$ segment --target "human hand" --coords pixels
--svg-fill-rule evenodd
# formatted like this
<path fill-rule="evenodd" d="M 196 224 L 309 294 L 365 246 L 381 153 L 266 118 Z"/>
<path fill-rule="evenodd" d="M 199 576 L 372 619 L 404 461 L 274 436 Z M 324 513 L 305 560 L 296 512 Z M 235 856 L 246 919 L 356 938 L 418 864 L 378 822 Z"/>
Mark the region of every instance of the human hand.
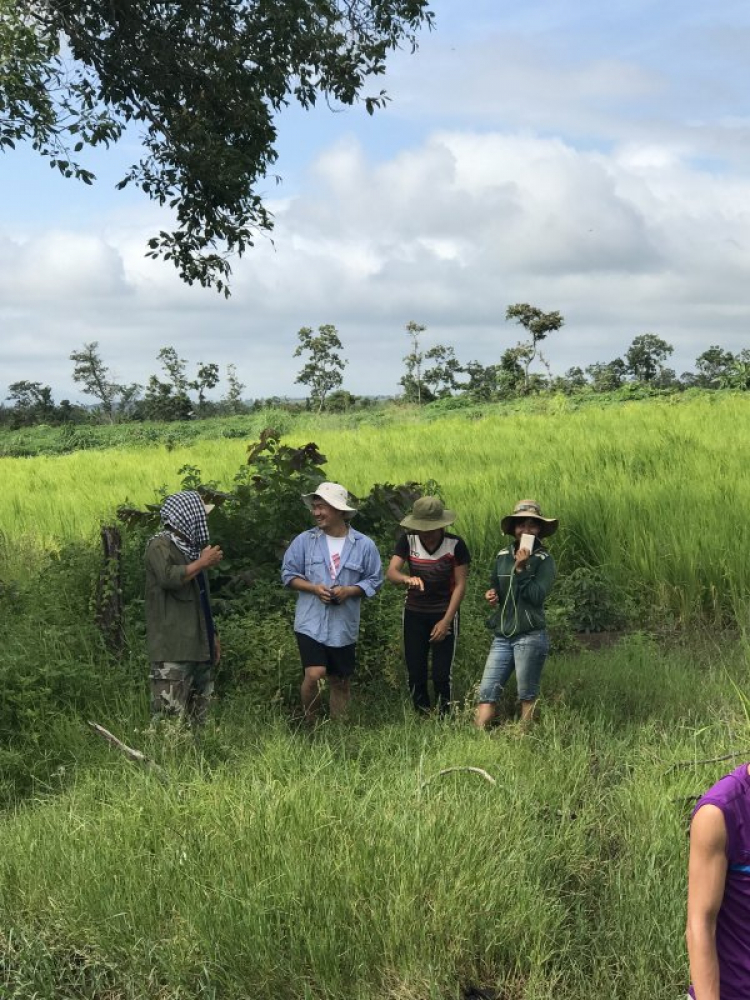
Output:
<path fill-rule="evenodd" d="M 498 602 L 498 596 L 496 591 L 493 587 L 485 592 L 485 599 L 491 606 L 495 606 Z"/>
<path fill-rule="evenodd" d="M 332 596 L 332 603 L 338 604 L 342 604 L 349 599 L 359 596 L 359 590 L 361 589 L 354 586 L 335 585 L 331 590 Z"/>
<path fill-rule="evenodd" d="M 424 582 L 420 577 L 414 576 L 404 576 L 403 581 L 407 588 L 417 590 L 423 593 L 424 589 Z"/>
<path fill-rule="evenodd" d="M 449 634 L 452 622 L 447 619 L 442 619 L 435 624 L 431 632 L 429 640 L 431 642 L 440 642 L 444 640 L 448 634 Z"/>
<path fill-rule="evenodd" d="M 223 550 L 218 546 L 209 545 L 202 550 L 199 561 L 201 562 L 204 568 L 209 568 L 216 565 L 222 561 L 223 557 Z"/>
<path fill-rule="evenodd" d="M 333 602 L 333 590 L 322 583 L 313 585 L 312 591 L 324 604 L 337 603 L 338 602 Z"/>
<path fill-rule="evenodd" d="M 519 548 L 515 556 L 515 570 L 519 571 L 525 568 L 531 553 L 527 548 Z"/>

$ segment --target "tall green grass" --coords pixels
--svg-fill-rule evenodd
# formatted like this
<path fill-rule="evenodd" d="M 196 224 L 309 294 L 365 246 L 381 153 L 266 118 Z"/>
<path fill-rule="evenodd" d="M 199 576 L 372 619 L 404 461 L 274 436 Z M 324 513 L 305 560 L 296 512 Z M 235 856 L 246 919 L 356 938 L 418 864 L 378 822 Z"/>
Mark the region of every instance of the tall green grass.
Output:
<path fill-rule="evenodd" d="M 657 647 L 638 638 L 606 654 L 557 660 L 549 680 L 547 713 L 533 734 L 522 738 L 512 724 L 489 735 L 472 732 L 464 723 L 425 723 L 359 705 L 359 721 L 347 728 L 325 726 L 313 736 L 291 730 L 282 721 L 249 724 L 241 700 L 228 705 L 197 746 L 179 728 L 121 734 L 151 752 L 170 775 L 167 786 L 94 744 L 87 765 L 62 792 L 4 818 L 0 867 L 0 979 L 7 998 L 63 997 L 139 1000 L 211 997 L 233 1000 L 255 997 L 385 1000 L 459 997 L 470 982 L 519 1000 L 586 1000 L 622 996 L 671 1000 L 686 991 L 687 970 L 682 939 L 687 821 L 692 797 L 735 763 L 672 767 L 747 745 L 747 719 L 729 681 L 747 684 L 747 662 L 717 648 L 710 666 L 674 652 L 662 660 Z M 485 768 L 496 785 L 471 772 L 438 773 L 446 767 Z M 576 693 L 581 675 L 593 697 Z"/>
<path fill-rule="evenodd" d="M 519 497 L 537 497 L 546 512 L 560 517 L 562 527 L 551 545 L 563 572 L 577 565 L 603 566 L 614 581 L 638 592 L 645 604 L 661 607 L 679 624 L 702 621 L 720 626 L 728 617 L 747 625 L 746 596 L 750 587 L 750 439 L 750 398 L 708 394 L 686 401 L 675 397 L 607 407 L 569 408 L 564 400 L 540 413 L 489 408 L 486 415 L 446 415 L 437 420 L 408 420 L 349 426 L 339 418 L 299 420 L 289 435 L 294 443 L 315 439 L 328 458 L 327 474 L 357 493 L 365 493 L 375 481 L 438 480 L 447 502 L 459 512 L 456 529 L 467 538 L 479 566 L 486 566 L 502 540 L 498 522 Z M 0 495 L 0 574 L 13 574 L 29 558 L 28 551 L 93 534 L 101 518 L 111 519 L 115 507 L 126 499 L 135 504 L 153 501 L 156 487 L 179 488 L 181 465 L 198 465 L 205 478 L 231 490 L 233 476 L 245 459 L 245 440 L 220 439 L 167 450 L 164 446 L 77 453 L 57 458 L 1 459 L 5 488 Z"/>
<path fill-rule="evenodd" d="M 15 804 L 0 816 L 0 997 L 79 1000 L 266 1000 L 458 1000 L 468 983 L 497 991 L 498 1000 L 590 1000 L 618 996 L 670 1000 L 685 994 L 687 971 L 683 942 L 687 818 L 693 797 L 741 760 L 699 762 L 748 747 L 748 646 L 721 635 L 726 620 L 747 621 L 748 400 L 725 396 L 574 410 L 562 401 L 529 408 L 365 424 L 315 418 L 289 426 L 293 443 L 315 440 L 329 457 L 328 475 L 362 494 L 377 480 L 437 479 L 476 558 L 456 668 L 456 690 L 466 706 L 452 723 L 417 722 L 381 677 L 403 678 L 395 623 L 392 644 L 370 651 L 356 683 L 353 724 L 305 735 L 284 720 L 283 697 L 299 680 L 296 657 L 282 619 L 225 621 L 226 671 L 234 674 L 233 695 L 217 704 L 199 744 L 176 726 L 148 727 L 142 630 L 137 603 L 128 621 L 128 649 L 120 665 L 107 658 L 89 618 L 95 555 L 80 548 L 42 563 L 41 551 L 89 537 L 120 501 L 150 502 L 157 486 L 179 487 L 179 467 L 189 463 L 227 489 L 246 452 L 241 437 L 84 452 L 55 458 L 1 459 L 6 488 L 0 495 L 0 630 L 4 647 L 2 791 Z M 501 540 L 498 522 L 517 498 L 533 495 L 562 522 L 552 545 L 563 575 L 577 565 L 604 566 L 611 578 L 677 622 L 701 626 L 682 647 L 663 648 L 638 631 L 607 652 L 552 657 L 545 668 L 541 724 L 524 738 L 511 720 L 488 735 L 470 729 L 471 695 L 488 644 L 479 608 L 482 572 Z M 166 786 L 96 741 L 84 725 L 90 714 L 153 757 L 170 775 Z M 15 590 L 7 581 L 30 564 L 44 568 L 33 588 Z M 368 611 L 388 616 L 398 594 L 388 591 Z M 282 704 L 259 709 L 258 687 L 267 693 L 282 689 Z M 484 767 L 496 785 L 471 772 L 437 773 L 453 766 Z"/>

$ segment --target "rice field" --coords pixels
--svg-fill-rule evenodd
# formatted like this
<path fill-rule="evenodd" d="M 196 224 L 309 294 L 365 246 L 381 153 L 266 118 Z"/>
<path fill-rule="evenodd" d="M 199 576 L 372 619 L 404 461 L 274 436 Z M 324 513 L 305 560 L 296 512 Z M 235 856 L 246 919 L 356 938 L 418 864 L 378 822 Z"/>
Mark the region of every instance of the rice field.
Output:
<path fill-rule="evenodd" d="M 545 512 L 561 518 L 561 528 L 552 546 L 561 569 L 581 565 L 602 567 L 618 582 L 642 591 L 645 601 L 663 607 L 678 624 L 700 619 L 719 624 L 730 617 L 744 627 L 750 580 L 750 561 L 745 557 L 750 543 L 750 398 L 723 393 L 576 409 L 562 399 L 547 404 L 543 412 L 488 408 L 484 414 L 447 414 L 436 420 L 404 419 L 352 424 L 337 418 L 299 418 L 287 437 L 293 444 L 315 440 L 328 458 L 327 475 L 357 493 L 365 493 L 374 482 L 437 481 L 446 503 L 460 513 L 456 528 L 467 540 L 477 560 L 487 565 L 500 540 L 499 521 L 517 499 L 530 496 L 540 501 Z M 5 488 L 0 495 L 0 576 L 18 573 L 33 552 L 71 539 L 92 537 L 101 521 L 111 519 L 118 503 L 151 503 L 159 486 L 179 489 L 181 466 L 198 465 L 205 479 L 231 491 L 234 475 L 245 460 L 246 440 L 222 438 L 167 448 L 160 446 L 80 452 L 58 457 L 0 459 Z"/>

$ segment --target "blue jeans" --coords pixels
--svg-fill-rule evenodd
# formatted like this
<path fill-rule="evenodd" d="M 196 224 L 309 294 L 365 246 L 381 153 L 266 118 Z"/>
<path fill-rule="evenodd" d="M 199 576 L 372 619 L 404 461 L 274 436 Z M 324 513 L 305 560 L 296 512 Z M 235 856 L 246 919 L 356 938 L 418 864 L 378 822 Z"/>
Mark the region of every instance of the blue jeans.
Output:
<path fill-rule="evenodd" d="M 549 650 L 549 640 L 546 630 L 538 630 L 508 638 L 497 636 L 493 639 L 485 665 L 477 699 L 479 703 L 494 703 L 498 701 L 504 687 L 514 670 L 516 674 L 519 701 L 533 701 L 538 696 L 541 675 Z"/>

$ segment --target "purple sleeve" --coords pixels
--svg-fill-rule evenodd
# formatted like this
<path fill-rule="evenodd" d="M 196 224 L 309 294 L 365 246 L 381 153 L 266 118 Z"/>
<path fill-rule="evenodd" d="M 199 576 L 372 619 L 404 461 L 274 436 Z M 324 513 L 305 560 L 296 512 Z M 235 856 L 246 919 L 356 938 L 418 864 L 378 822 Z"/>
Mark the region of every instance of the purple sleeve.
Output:
<path fill-rule="evenodd" d="M 712 796 L 710 792 L 701 797 L 694 808 L 691 819 L 695 817 L 696 813 L 705 805 L 712 805 L 718 808 L 721 812 L 723 816 L 727 835 L 726 850 L 727 860 L 735 856 L 736 840 L 736 832 L 731 802 L 727 802 L 725 798 L 716 796 Z"/>

